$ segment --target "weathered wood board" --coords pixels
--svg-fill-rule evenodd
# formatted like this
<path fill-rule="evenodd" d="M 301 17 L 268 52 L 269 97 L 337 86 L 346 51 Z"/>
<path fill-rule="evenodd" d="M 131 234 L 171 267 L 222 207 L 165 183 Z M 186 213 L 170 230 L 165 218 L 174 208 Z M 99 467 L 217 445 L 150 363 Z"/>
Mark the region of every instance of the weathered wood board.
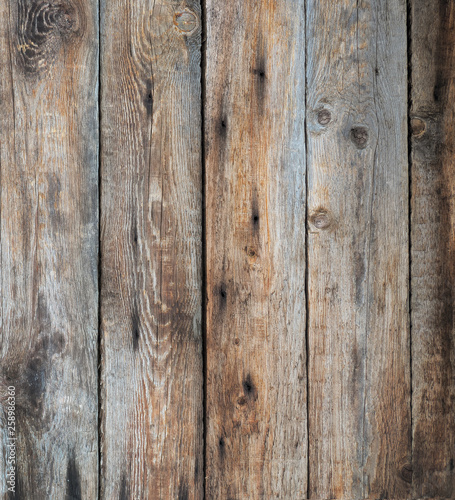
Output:
<path fill-rule="evenodd" d="M 455 223 L 455 3 L 444 0 L 227 0 L 99 0 L 6 0 L 0 3 L 0 350 L 0 497 L 32 499 L 220 499 L 410 500 L 455 498 L 455 358 L 454 337 Z M 8 390 L 14 385 L 17 468 L 15 494 L 7 492 L 8 428 Z"/>
<path fill-rule="evenodd" d="M 307 459 L 305 309 L 305 40 L 304 3 L 296 0 L 255 2 L 245 1 L 219 2 L 207 0 L 207 28 L 205 114 L 207 289 L 207 478 L 206 497 L 212 499 L 307 498 Z"/>
<path fill-rule="evenodd" d="M 455 498 L 455 377 L 454 322 L 455 242 L 455 110 L 454 106 L 455 88 L 455 3 L 441 0 L 412 0 L 410 16 L 411 34 L 411 114 L 410 119 L 412 135 L 411 260 L 412 361 L 413 387 L 413 498 L 432 497 Z"/>
<path fill-rule="evenodd" d="M 150 2 L 145 0 L 102 0 L 101 6 L 101 260 L 102 412 L 102 498 L 143 499 L 203 499 L 203 369 L 201 323 L 202 217 L 201 95 L 200 47 L 201 43 L 200 3 L 194 0 L 182 4 L 172 0 Z"/>
<path fill-rule="evenodd" d="M 408 304 L 409 280 L 408 235 L 407 70 L 406 1 L 307 0 L 307 15 L 308 252 L 309 444 L 309 498 L 321 499 L 408 498 L 410 490 L 411 428 L 410 399 L 410 345 Z"/>
<path fill-rule="evenodd" d="M 65 0 L 58 2 L 20 0 L 0 2 L 0 117 L 1 237 L 0 250 L 1 272 L 1 364 L 0 393 L 4 403 L 7 386 L 15 386 L 16 407 L 15 424 L 17 469 L 15 493 L 7 494 L 5 465 L 9 456 L 5 406 L 2 405 L 0 488 L 2 498 L 37 499 L 96 498 L 98 490 L 97 345 L 98 325 L 98 87 L 98 6 L 96 0 Z"/>

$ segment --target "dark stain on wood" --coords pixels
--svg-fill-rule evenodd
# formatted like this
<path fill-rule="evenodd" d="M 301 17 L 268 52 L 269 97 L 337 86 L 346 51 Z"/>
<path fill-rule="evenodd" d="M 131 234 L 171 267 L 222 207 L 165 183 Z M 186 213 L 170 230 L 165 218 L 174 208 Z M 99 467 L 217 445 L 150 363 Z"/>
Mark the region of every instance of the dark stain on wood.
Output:
<path fill-rule="evenodd" d="M 227 136 L 227 128 L 228 126 L 227 117 L 224 115 L 223 114 L 219 121 L 219 128 L 218 126 L 219 133 L 219 137 L 224 141 L 226 140 Z"/>
<path fill-rule="evenodd" d="M 28 498 L 25 492 L 21 475 L 22 473 L 21 469 L 18 467 L 16 471 L 16 479 L 15 492 L 8 492 L 7 495 L 8 500 L 24 500 Z"/>
<path fill-rule="evenodd" d="M 188 485 L 185 481 L 181 481 L 179 488 L 178 495 L 178 500 L 189 500 L 189 490 Z"/>
<path fill-rule="evenodd" d="M 242 383 L 243 390 L 245 395 L 248 399 L 253 401 L 257 399 L 258 395 L 257 389 L 256 388 L 253 382 L 252 378 L 250 374 L 247 374 Z"/>
<path fill-rule="evenodd" d="M 255 85 L 256 93 L 258 104 L 258 109 L 263 112 L 266 93 L 266 66 L 264 58 L 260 58 L 257 67 L 253 69 L 253 73 L 255 76 Z"/>
<path fill-rule="evenodd" d="M 146 94 L 144 98 L 144 105 L 147 111 L 148 116 L 153 117 L 153 108 L 154 104 L 153 91 L 153 81 L 152 79 L 148 79 L 146 83 Z"/>
<path fill-rule="evenodd" d="M 219 287 L 218 294 L 220 298 L 219 300 L 220 308 L 221 311 L 224 311 L 227 305 L 227 288 L 226 286 L 223 282 Z"/>
<path fill-rule="evenodd" d="M 195 482 L 197 482 L 199 478 L 199 474 L 200 468 L 199 460 L 200 459 L 196 458 L 194 472 L 194 476 Z"/>
<path fill-rule="evenodd" d="M 139 345 L 140 335 L 140 322 L 138 309 L 137 305 L 137 301 L 134 301 L 133 309 L 131 315 L 131 327 L 132 337 L 133 351 L 137 351 Z"/>
<path fill-rule="evenodd" d="M 453 77 L 450 65 L 453 58 L 453 22 L 452 15 L 453 6 L 450 1 L 442 0 L 437 1 L 439 7 L 438 11 L 440 24 L 438 34 L 436 47 L 434 53 L 435 71 L 435 81 L 433 95 L 435 103 L 438 104 L 445 99 L 449 90 L 449 83 L 451 83 Z"/>
<path fill-rule="evenodd" d="M 253 234 L 258 234 L 260 229 L 260 217 L 259 204 L 258 193 L 257 188 L 253 188 L 252 197 L 251 220 L 253 230 Z"/>
<path fill-rule="evenodd" d="M 266 71 L 267 71 L 266 66 L 267 65 L 266 58 L 266 49 L 264 45 L 264 40 L 263 36 L 259 33 L 258 38 L 257 51 L 255 65 L 252 71 L 255 78 L 254 81 L 254 88 L 256 97 L 257 105 L 257 109 L 260 115 L 262 115 L 265 109 L 266 91 L 267 80 Z"/>
<path fill-rule="evenodd" d="M 26 365 L 25 376 L 25 382 L 26 380 L 25 388 L 31 410 L 32 408 L 36 418 L 42 411 L 43 398 L 46 391 L 46 360 L 41 352 L 33 354 Z"/>
<path fill-rule="evenodd" d="M 134 248 L 137 252 L 138 239 L 138 236 L 137 225 L 135 221 L 134 223 L 132 233 L 132 240 L 134 247 Z"/>
<path fill-rule="evenodd" d="M 49 175 L 48 178 L 48 198 L 47 196 L 49 211 L 53 219 L 52 223 L 61 227 L 63 223 L 63 219 L 61 211 L 59 209 L 59 199 L 61 191 L 61 185 L 60 180 L 57 176 L 53 175 Z"/>
<path fill-rule="evenodd" d="M 218 444 L 218 448 L 220 457 L 223 458 L 225 457 L 226 451 L 226 445 L 225 440 L 223 436 L 222 435 L 219 439 Z"/>
<path fill-rule="evenodd" d="M 66 495 L 65 500 L 81 500 L 81 480 L 75 457 L 74 452 L 72 452 L 69 457 L 67 467 L 67 471 L 66 480 L 67 484 Z"/>
<path fill-rule="evenodd" d="M 130 498 L 129 484 L 128 484 L 126 475 L 123 473 L 121 478 L 119 496 L 119 500 L 129 500 Z"/>

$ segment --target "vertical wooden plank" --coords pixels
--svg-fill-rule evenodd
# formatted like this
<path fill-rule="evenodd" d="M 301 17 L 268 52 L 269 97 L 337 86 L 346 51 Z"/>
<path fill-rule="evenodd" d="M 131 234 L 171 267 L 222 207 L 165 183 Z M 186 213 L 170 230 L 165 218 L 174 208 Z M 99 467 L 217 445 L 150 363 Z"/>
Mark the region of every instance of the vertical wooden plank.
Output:
<path fill-rule="evenodd" d="M 307 498 L 306 368 L 305 326 L 305 148 L 304 125 L 305 88 L 305 38 L 304 3 L 298 0 L 220 2 L 207 0 L 206 98 L 205 109 L 206 166 L 207 294 L 207 499 Z"/>
<path fill-rule="evenodd" d="M 201 322 L 201 256 L 202 209 L 200 45 L 201 37 L 200 5 L 197 0 L 183 2 L 172 0 L 103 0 L 102 7 L 101 94 L 101 145 L 102 149 L 101 170 L 101 239 L 102 273 L 101 280 L 102 386 L 102 498 L 194 499 L 203 498 L 203 380 Z"/>
<path fill-rule="evenodd" d="M 98 54 L 98 6 L 96 0 L 65 0 L 61 1 L 19 0 L 0 3 L 0 73 L 1 271 L 1 376 L 0 380 L 2 420 L 1 496 L 7 498 L 5 459 L 9 458 L 5 405 L 6 387 L 15 386 L 17 471 L 15 490 L 8 498 L 50 499 L 73 498 L 96 498 L 98 487 L 97 413 L 98 215 L 98 98 L 97 90 Z"/>
<path fill-rule="evenodd" d="M 408 206 L 406 2 L 402 0 L 343 0 L 336 2 L 325 0 L 307 0 L 307 77 L 309 260 L 309 427 L 310 499 L 409 498 L 410 425 L 410 354 L 408 316 Z"/>
<path fill-rule="evenodd" d="M 455 369 L 454 322 L 455 239 L 454 233 L 455 213 L 455 139 L 454 135 L 455 117 L 453 102 L 455 95 L 455 3 L 442 0 L 411 0 L 411 49 L 412 85 L 411 90 L 412 176 L 411 235 L 411 279 L 413 406 L 413 470 L 414 498 L 430 497 L 455 498 Z"/>

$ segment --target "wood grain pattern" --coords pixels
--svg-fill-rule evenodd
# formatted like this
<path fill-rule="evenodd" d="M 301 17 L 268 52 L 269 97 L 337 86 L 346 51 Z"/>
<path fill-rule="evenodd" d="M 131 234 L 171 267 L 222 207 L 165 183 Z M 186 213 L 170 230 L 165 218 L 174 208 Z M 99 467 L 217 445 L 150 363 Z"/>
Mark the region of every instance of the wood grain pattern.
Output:
<path fill-rule="evenodd" d="M 54 499 L 303 500 L 363 500 L 455 499 L 455 377 L 454 316 L 455 238 L 455 3 L 445 0 L 226 0 L 101 0 L 100 13 L 97 0 L 20 0 L 0 2 L 0 422 L 0 494 L 1 498 Z M 7 387 L 16 386 L 17 478 L 15 495 L 6 492 Z M 201 61 L 202 16 L 206 26 L 205 61 Z M 101 123 L 98 114 L 98 85 L 101 89 Z M 202 320 L 207 320 L 204 353 Z M 101 417 L 98 422 L 98 390 L 101 396 Z M 101 28 L 101 61 L 97 56 Z"/>
<path fill-rule="evenodd" d="M 305 40 L 304 3 L 296 0 L 219 2 L 207 0 L 206 100 L 205 105 L 206 170 L 207 211 L 206 216 L 207 246 L 207 499 L 304 499 L 307 492 L 306 358 L 305 337 L 305 148 L 304 125 L 305 88 Z"/>
<path fill-rule="evenodd" d="M 408 315 L 408 204 L 406 4 L 405 0 L 343 0 L 336 2 L 325 0 L 307 0 L 307 81 L 309 257 L 308 261 L 309 319 L 309 428 L 310 498 L 321 499 L 333 498 L 350 500 L 368 498 L 407 499 L 410 491 L 410 355 Z"/>
<path fill-rule="evenodd" d="M 455 95 L 455 4 L 442 0 L 411 0 L 411 60 L 412 74 L 411 100 L 412 159 L 411 238 L 412 333 L 413 413 L 413 498 L 428 497 L 455 498 L 455 357 L 454 341 L 455 219 L 455 109 L 453 104 Z"/>
<path fill-rule="evenodd" d="M 16 494 L 8 497 L 33 499 L 96 498 L 98 489 L 97 378 L 97 335 L 98 179 L 98 99 L 97 90 L 98 6 L 95 0 L 20 0 L 0 3 L 0 81 L 1 261 L 1 348 L 0 397 L 4 400 L 6 386 L 16 386 L 17 464 Z M 2 499 L 7 497 L 5 479 L 6 416 L 2 405 L 0 487 Z"/>
<path fill-rule="evenodd" d="M 102 377 L 102 497 L 129 499 L 198 499 L 203 497 L 203 384 L 201 318 L 201 287 L 202 209 L 200 45 L 201 41 L 200 4 L 194 0 L 184 3 L 172 0 L 106 0 L 101 3 L 102 64 L 101 251 L 102 260 L 101 293 Z"/>

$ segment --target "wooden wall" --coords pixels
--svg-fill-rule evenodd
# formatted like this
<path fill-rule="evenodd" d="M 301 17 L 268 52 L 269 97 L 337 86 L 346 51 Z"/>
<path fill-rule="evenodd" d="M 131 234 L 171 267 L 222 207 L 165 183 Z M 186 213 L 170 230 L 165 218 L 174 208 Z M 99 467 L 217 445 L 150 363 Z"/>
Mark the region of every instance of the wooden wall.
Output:
<path fill-rule="evenodd" d="M 455 499 L 455 3 L 445 0 L 285 0 L 0 0 L 0 442 L 0 496 L 6 499 L 330 500 L 384 500 Z M 14 493 L 10 489 L 12 465 L 15 472 Z"/>

